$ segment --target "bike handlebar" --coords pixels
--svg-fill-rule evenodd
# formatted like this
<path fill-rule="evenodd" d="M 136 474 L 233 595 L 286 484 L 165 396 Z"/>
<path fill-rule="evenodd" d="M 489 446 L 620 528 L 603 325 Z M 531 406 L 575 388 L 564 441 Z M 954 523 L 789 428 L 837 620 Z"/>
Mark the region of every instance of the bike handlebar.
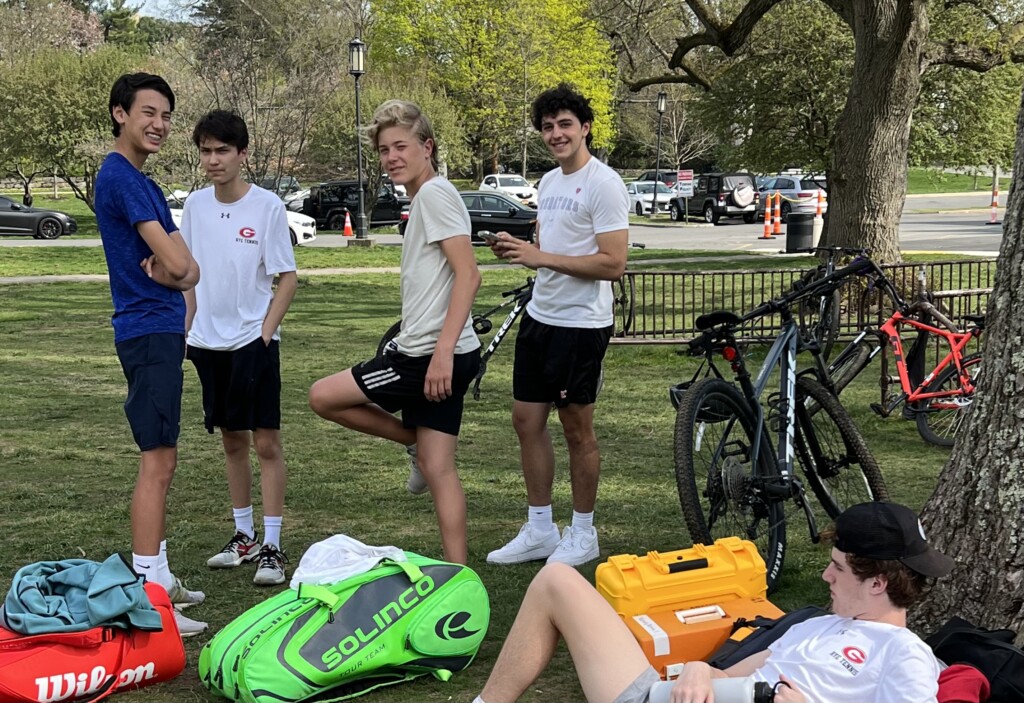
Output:
<path fill-rule="evenodd" d="M 534 283 L 534 277 L 528 277 L 526 283 L 516 288 L 502 293 L 502 297 L 510 297 L 517 296 L 527 291 L 532 290 Z"/>

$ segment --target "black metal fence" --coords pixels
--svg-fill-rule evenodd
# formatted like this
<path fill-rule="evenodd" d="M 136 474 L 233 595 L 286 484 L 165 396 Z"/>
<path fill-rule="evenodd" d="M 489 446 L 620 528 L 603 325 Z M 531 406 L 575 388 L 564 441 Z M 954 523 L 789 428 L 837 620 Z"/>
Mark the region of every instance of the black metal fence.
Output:
<path fill-rule="evenodd" d="M 728 310 L 741 314 L 764 301 L 788 292 L 795 281 L 808 272 L 809 268 L 697 272 L 627 271 L 617 295 L 615 344 L 678 344 L 691 340 L 697 331 L 693 323 L 699 315 L 715 310 Z M 984 312 L 995 273 L 995 259 L 969 260 L 881 266 L 905 299 L 913 301 L 917 293 L 918 271 L 923 267 L 936 302 L 958 326 L 965 324 L 964 315 Z M 866 325 L 878 325 L 892 312 L 891 304 L 872 293 L 865 294 L 866 283 L 858 280 L 855 285 L 844 286 L 841 295 L 839 330 L 840 338 L 850 338 Z M 744 326 L 744 336 L 752 341 L 772 339 L 778 334 L 780 323 L 778 316 L 764 316 Z"/>

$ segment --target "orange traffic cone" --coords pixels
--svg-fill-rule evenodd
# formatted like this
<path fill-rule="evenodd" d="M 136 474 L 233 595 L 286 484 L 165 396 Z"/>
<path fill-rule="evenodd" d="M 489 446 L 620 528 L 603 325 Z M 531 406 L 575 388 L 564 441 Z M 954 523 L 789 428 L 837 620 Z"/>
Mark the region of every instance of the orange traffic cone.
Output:
<path fill-rule="evenodd" d="M 985 224 L 990 225 L 997 225 L 1002 223 L 998 219 L 998 208 L 999 204 L 998 200 L 999 196 L 998 185 L 998 181 L 994 181 L 992 193 L 991 208 L 989 221 Z"/>
<path fill-rule="evenodd" d="M 780 192 L 776 192 L 775 197 L 775 203 L 773 227 L 773 235 L 779 235 L 782 233 L 781 224 L 781 203 L 782 197 Z"/>
<path fill-rule="evenodd" d="M 775 238 L 772 233 L 771 214 L 772 196 L 768 195 L 766 199 L 764 219 L 764 227 L 762 236 L 758 239 L 773 239 Z"/>
<path fill-rule="evenodd" d="M 815 219 L 820 220 L 823 218 L 824 192 L 820 187 L 818 190 L 816 210 Z"/>
<path fill-rule="evenodd" d="M 352 226 L 349 212 L 346 211 L 346 213 L 343 232 L 343 236 L 348 237 L 353 237 L 353 230 Z"/>

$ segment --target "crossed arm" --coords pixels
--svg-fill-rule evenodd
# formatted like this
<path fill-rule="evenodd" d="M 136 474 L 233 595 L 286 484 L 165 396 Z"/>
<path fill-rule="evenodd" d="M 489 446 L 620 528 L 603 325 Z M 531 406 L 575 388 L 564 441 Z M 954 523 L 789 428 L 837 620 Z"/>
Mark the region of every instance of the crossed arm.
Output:
<path fill-rule="evenodd" d="M 181 235 L 177 230 L 168 234 L 157 220 L 151 220 L 137 224 L 136 229 L 154 253 L 141 261 L 140 265 L 151 279 L 169 288 L 182 291 L 189 291 L 199 282 L 200 271 Z"/>

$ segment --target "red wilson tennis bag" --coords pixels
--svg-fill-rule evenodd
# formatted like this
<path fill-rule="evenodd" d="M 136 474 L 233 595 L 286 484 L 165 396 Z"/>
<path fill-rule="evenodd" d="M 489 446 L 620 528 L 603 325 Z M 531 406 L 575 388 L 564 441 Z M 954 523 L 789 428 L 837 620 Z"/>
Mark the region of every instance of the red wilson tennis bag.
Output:
<path fill-rule="evenodd" d="M 144 588 L 150 601 L 160 614 L 164 630 L 156 632 L 108 627 L 99 627 L 76 633 L 55 633 L 31 636 L 17 634 L 0 627 L 0 703 L 77 701 L 98 701 L 119 690 L 138 688 L 174 678 L 184 670 L 185 653 L 173 615 L 173 609 L 166 592 L 161 586 L 147 583 Z"/>

